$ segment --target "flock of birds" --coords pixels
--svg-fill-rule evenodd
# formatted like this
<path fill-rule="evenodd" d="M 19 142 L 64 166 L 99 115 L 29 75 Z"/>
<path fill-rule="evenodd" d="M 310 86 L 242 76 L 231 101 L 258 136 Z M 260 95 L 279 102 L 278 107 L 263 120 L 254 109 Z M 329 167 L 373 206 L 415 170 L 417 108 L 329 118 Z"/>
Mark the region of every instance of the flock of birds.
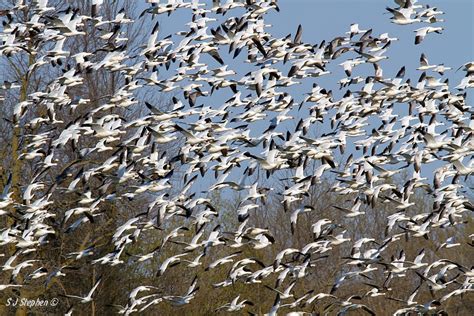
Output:
<path fill-rule="evenodd" d="M 15 56 L 29 57 L 27 77 L 47 66 L 62 72 L 40 91 L 30 91 L 14 107 L 10 124 L 23 130 L 20 160 L 34 164 L 33 175 L 15 200 L 11 173 L 0 196 L 0 215 L 12 224 L 1 229 L 2 261 L 0 273 L 11 281 L 0 288 L 21 290 L 37 279 L 48 283 L 55 278 L 67 278 L 67 265 L 120 265 L 150 261 L 171 244 L 182 251 L 161 261 L 155 276 L 160 277 L 179 264 L 211 274 L 217 269 L 226 269 L 227 278 L 213 285 L 216 289 L 240 283 L 256 287 L 263 282 L 275 300 L 266 314 L 311 315 L 311 308 L 322 303 L 326 312 L 341 315 L 356 309 L 374 315 L 372 308 L 360 301 L 365 297 L 392 298 L 402 302 L 395 314 L 438 312 L 452 298 L 473 291 L 474 269 L 448 259 L 426 261 L 424 248 L 415 258 L 408 258 L 398 244 L 405 238 L 429 238 L 433 231 L 444 229 L 452 236 L 439 245 L 438 249 L 461 246 L 458 228 L 471 221 L 474 205 L 469 201 L 467 181 L 474 171 L 473 113 L 466 101 L 467 89 L 474 87 L 474 61 L 459 67 L 466 75 L 453 90 L 442 76 L 452 68 L 430 63 L 425 53 L 421 56 L 417 83 L 405 78 L 405 66 L 392 78 L 384 76 L 382 65 L 389 47 L 399 39 L 352 24 L 347 34 L 315 44 L 303 42 L 303 29 L 300 25 L 294 34 L 279 38 L 268 32 L 265 16 L 279 10 L 276 0 L 213 1 L 211 7 L 196 0 L 150 0 L 136 21 L 121 10 L 111 20 L 101 16 L 103 0 L 92 0 L 90 14 L 71 7 L 59 12 L 47 0 L 17 1 L 15 6 L 1 9 L 0 57 L 10 59 Z M 334 206 L 331 211 L 344 215 L 346 225 L 322 217 L 311 225 L 312 241 L 304 246 L 279 249 L 272 263 L 244 257 L 243 250 L 251 247 L 256 251 L 277 246 L 271 229 L 251 226 L 253 214 L 267 211 L 265 199 L 276 194 L 288 216 L 288 230 L 299 231 L 303 214 L 317 212 L 307 201 L 310 188 L 328 178 L 335 178 L 331 192 L 355 198 L 349 203 Z M 114 250 L 105 254 L 93 241 L 67 256 L 68 264 L 51 270 L 34 257 L 35 252 L 47 245 L 60 232 L 72 235 L 81 227 L 95 224 L 107 211 L 106 203 L 143 199 L 149 205 L 124 223 L 119 223 L 110 241 Z M 442 11 L 413 0 L 396 0 L 397 7 L 387 8 L 393 23 L 401 25 L 417 24 L 415 45 L 441 31 Z M 181 295 L 163 294 L 151 285 L 141 285 L 129 293 L 128 300 L 116 311 L 126 315 L 166 303 L 177 307 L 192 303 L 205 277 L 197 273 L 186 292 Z M 296 294 L 294 287 L 314 269 L 321 269 L 328 257 L 343 244 L 352 249 L 330 291 Z M 112 95 L 102 96 L 100 101 L 71 97 L 71 90 L 84 85 L 84 79 L 91 71 L 117 74 L 123 79 Z M 385 240 L 365 236 L 353 241 L 348 230 L 354 218 L 366 216 L 383 203 L 393 210 L 386 219 Z M 233 229 L 216 224 L 223 211 L 214 205 L 208 193 L 237 191 L 242 197 L 234 216 L 238 225 Z M 157 19 L 186 9 L 193 14 L 186 30 L 172 34 L 162 34 Z M 372 284 L 369 292 L 339 298 L 338 289 L 357 280 L 364 280 L 377 271 L 387 276 L 383 285 Z M 99 30 L 102 46 L 96 51 L 69 52 L 68 40 L 85 35 L 91 29 Z M 144 46 L 129 47 L 126 28 L 141 19 L 147 19 L 151 31 Z M 136 92 L 146 89 L 174 95 L 167 110 L 141 100 Z M 413 276 L 420 282 L 408 298 L 396 298 L 396 289 L 390 289 L 390 280 Z M 257 304 L 236 293 L 234 300 L 216 309 L 220 311 L 255 311 Z M 91 303 L 101 287 L 100 277 L 86 296 L 64 293 L 73 304 L 68 312 L 69 316 L 80 303 Z M 321 87 L 318 78 L 337 73 L 340 66 L 345 74 L 338 83 L 344 94 Z M 146 244 L 141 235 L 157 234 L 161 244 L 147 253 L 130 253 L 136 243 Z M 417 190 L 432 199 L 432 208 L 414 213 L 414 195 Z M 70 197 L 76 204 L 62 214 L 53 206 L 59 197 Z M 117 113 L 145 106 L 144 116 L 127 119 Z M 420 288 L 426 286 L 433 292 L 433 300 L 425 302 L 416 298 Z M 278 192 L 270 183 L 290 173 L 283 191 Z M 19 91 L 23 82 L 2 82 L 1 90 Z M 307 93 L 292 94 L 293 86 L 305 87 L 304 82 L 311 84 Z M 228 256 L 214 258 L 214 248 L 228 249 Z M 178 169 L 185 175 L 182 186 L 173 179 Z M 402 185 L 393 180 L 401 171 L 408 176 Z M 231 66 L 241 63 L 250 70 L 245 74 Z M 161 149 L 178 142 L 181 146 L 174 152 Z M 232 95 L 229 99 L 218 103 L 217 95 Z M 399 249 L 398 255 L 390 257 L 388 247 Z M 362 68 L 371 74 L 354 76 Z"/>

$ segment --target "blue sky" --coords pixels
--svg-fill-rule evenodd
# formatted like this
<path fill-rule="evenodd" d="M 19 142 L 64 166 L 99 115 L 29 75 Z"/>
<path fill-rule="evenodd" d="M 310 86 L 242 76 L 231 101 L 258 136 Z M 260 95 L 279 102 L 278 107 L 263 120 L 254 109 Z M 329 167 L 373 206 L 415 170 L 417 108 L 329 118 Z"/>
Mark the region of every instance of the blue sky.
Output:
<path fill-rule="evenodd" d="M 386 11 L 386 6 L 395 7 L 394 1 L 371 0 L 281 0 L 277 2 L 281 10 L 277 12 L 272 10 L 266 15 L 265 22 L 273 26 L 266 30 L 277 38 L 290 34 L 294 35 L 299 24 L 303 26 L 303 42 L 318 44 L 323 40 L 330 41 L 335 37 L 344 35 L 349 30 L 351 23 L 358 23 L 361 29 L 373 29 L 373 37 L 387 32 L 392 37 L 397 37 L 400 41 L 393 42 L 387 53 L 389 59 L 381 62 L 384 77 L 392 79 L 402 66 L 407 66 L 405 79 L 410 78 L 414 84 L 423 72 L 417 70 L 421 53 L 425 53 L 431 64 L 444 64 L 454 69 L 445 73 L 444 78 L 449 78 L 451 89 L 457 85 L 466 73 L 454 70 L 465 63 L 474 60 L 474 0 L 420 1 L 420 3 L 436 7 L 445 13 L 442 17 L 446 22 L 431 25 L 445 27 L 443 34 L 429 34 L 419 46 L 414 44 L 415 34 L 414 30 L 427 25 L 419 23 L 403 26 L 390 23 L 391 14 Z M 339 91 L 337 81 L 345 77 L 342 67 L 337 65 L 348 58 L 357 58 L 357 53 L 347 53 L 327 66 L 331 74 L 317 79 L 305 80 L 303 84 L 291 88 L 290 92 L 298 102 L 302 100 L 302 93 L 309 92 L 312 82 L 317 82 L 321 87 L 334 91 L 336 97 L 340 97 L 347 89 Z M 186 22 L 190 21 L 191 13 L 180 10 L 167 17 L 163 15 L 159 16 L 162 37 L 181 30 Z M 246 53 L 244 52 L 235 60 L 229 55 L 221 53 L 224 60 L 233 69 L 238 72 L 236 79 L 256 68 L 244 62 Z M 230 91 L 219 91 L 211 97 L 200 100 L 207 106 L 217 107 L 231 96 Z M 360 65 L 354 70 L 353 77 L 359 75 L 363 77 L 373 74 L 372 65 Z M 256 136 L 267 127 L 269 120 L 251 125 L 251 136 Z M 277 131 L 293 130 L 298 120 L 285 122 Z M 199 61 L 209 63 L 209 69 L 220 67 L 214 60 L 203 56 Z M 429 176 L 435 168 L 440 166 L 435 165 L 424 168 L 423 176 Z M 229 15 L 236 15 L 240 11 L 236 10 Z M 350 86 L 351 91 L 359 86 Z M 472 100 L 472 92 L 467 100 Z M 216 24 L 212 23 L 210 27 L 215 28 Z M 298 114 L 304 116 L 306 112 Z M 288 70 L 282 70 L 284 74 Z"/>
<path fill-rule="evenodd" d="M 378 35 L 386 32 L 401 39 L 392 44 L 388 52 L 390 59 L 383 62 L 384 76 L 395 74 L 403 65 L 407 66 L 407 75 L 416 74 L 413 79 L 417 80 L 421 72 L 412 71 L 418 67 L 420 53 L 425 53 L 431 63 L 443 63 L 456 69 L 464 63 L 474 60 L 474 1 L 468 0 L 446 0 L 420 1 L 420 3 L 437 7 L 445 13 L 443 17 L 445 22 L 438 24 L 445 28 L 442 34 L 429 34 L 420 45 L 414 45 L 415 29 L 425 25 L 418 24 L 403 26 L 390 23 L 390 14 L 384 9 L 388 6 L 395 7 L 395 1 L 366 0 L 279 0 L 280 13 L 270 13 L 267 20 L 273 25 L 272 30 L 276 36 L 295 32 L 299 23 L 303 25 L 303 40 L 310 42 L 320 42 L 324 39 L 331 39 L 348 31 L 351 23 L 358 23 L 361 29 L 373 28 L 373 34 Z M 463 72 L 458 74 L 453 72 L 445 74 L 454 80 L 451 84 L 462 78 Z"/>
<path fill-rule="evenodd" d="M 390 22 L 391 15 L 386 10 L 386 6 L 395 7 L 395 1 L 371 0 L 279 0 L 280 13 L 272 10 L 266 16 L 266 22 L 273 26 L 267 30 L 275 37 L 282 37 L 290 33 L 294 34 L 299 24 L 303 25 L 303 41 L 316 44 L 324 40 L 328 41 L 348 31 L 351 23 L 358 23 L 361 29 L 373 28 L 373 36 L 386 32 L 401 39 L 391 44 L 388 54 L 391 59 L 381 62 L 384 69 L 384 76 L 392 76 L 403 66 L 407 66 L 407 76 L 416 81 L 421 73 L 414 69 L 418 67 L 420 54 L 425 52 L 431 64 L 443 63 L 456 69 L 461 65 L 474 59 L 474 0 L 434 0 L 420 1 L 421 4 L 428 4 L 436 7 L 444 12 L 443 18 L 445 22 L 432 25 L 445 27 L 443 34 L 429 34 L 420 45 L 414 45 L 415 29 L 427 25 L 418 23 L 405 26 L 396 25 Z M 161 34 L 166 35 L 183 29 L 185 23 L 190 21 L 191 15 L 188 10 L 180 10 L 169 17 L 163 15 L 159 17 Z M 446 75 L 454 80 L 451 85 L 462 78 L 463 74 L 452 71 Z M 234 62 L 228 58 L 224 60 L 232 67 Z M 335 76 L 341 78 L 343 74 L 341 66 L 341 72 Z M 210 25 L 215 28 L 215 23 Z"/>

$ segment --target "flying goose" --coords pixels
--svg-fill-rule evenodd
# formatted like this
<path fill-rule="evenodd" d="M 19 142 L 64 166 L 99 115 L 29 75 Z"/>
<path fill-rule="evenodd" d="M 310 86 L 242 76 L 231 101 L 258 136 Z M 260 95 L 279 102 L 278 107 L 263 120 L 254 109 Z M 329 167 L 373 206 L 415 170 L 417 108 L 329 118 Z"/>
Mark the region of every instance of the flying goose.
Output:
<path fill-rule="evenodd" d="M 391 18 L 392 22 L 393 23 L 401 25 L 405 25 L 412 24 L 417 22 L 421 22 L 421 18 L 411 18 L 412 13 L 414 12 L 399 10 L 387 7 L 386 10 L 393 14 Z"/>
<path fill-rule="evenodd" d="M 435 32 L 436 33 L 441 34 L 441 30 L 442 31 L 445 29 L 442 27 L 425 27 L 415 30 L 416 34 L 415 41 L 415 45 L 417 45 L 421 43 L 424 39 L 427 34 Z"/>
<path fill-rule="evenodd" d="M 217 308 L 215 311 L 223 310 L 224 309 L 229 312 L 233 312 L 238 311 L 244 308 L 246 306 L 244 305 L 254 306 L 254 305 L 251 301 L 247 300 L 243 300 L 239 302 L 240 295 L 236 296 L 231 302 L 226 304 L 222 306 Z"/>
<path fill-rule="evenodd" d="M 84 297 L 73 295 L 69 295 L 67 294 L 63 296 L 73 298 L 79 299 L 82 304 L 88 303 L 93 301 L 92 295 L 96 290 L 100 283 L 102 279 L 102 277 L 99 277 L 92 288 L 86 296 Z"/>

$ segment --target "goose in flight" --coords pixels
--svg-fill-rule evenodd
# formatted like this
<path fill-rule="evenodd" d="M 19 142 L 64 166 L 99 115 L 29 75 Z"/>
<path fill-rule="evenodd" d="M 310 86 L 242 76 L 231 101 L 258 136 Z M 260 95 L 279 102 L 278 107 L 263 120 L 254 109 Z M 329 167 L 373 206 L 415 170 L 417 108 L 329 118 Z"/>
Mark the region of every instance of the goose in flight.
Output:
<path fill-rule="evenodd" d="M 309 205 L 307 206 L 302 207 L 304 208 L 299 208 L 292 212 L 290 219 L 290 221 L 291 233 L 294 234 L 296 229 L 297 220 L 299 215 L 305 213 L 310 212 L 315 210 L 315 208 Z"/>
<path fill-rule="evenodd" d="M 175 306 L 182 306 L 190 303 L 193 298 L 195 297 L 196 293 L 199 289 L 197 285 L 197 280 L 198 282 L 197 275 L 193 280 L 185 295 L 181 296 L 164 296 L 163 299 L 167 301 L 171 304 Z"/>
<path fill-rule="evenodd" d="M 463 176 L 467 176 L 473 173 L 474 173 L 474 166 L 466 166 L 459 160 L 455 160 L 452 162 L 458 174 Z"/>
<path fill-rule="evenodd" d="M 280 298 L 281 299 L 283 300 L 288 299 L 293 297 L 294 295 L 295 294 L 291 293 L 296 283 L 296 281 L 294 281 L 289 284 L 289 286 L 284 290 L 286 291 L 282 292 L 267 285 L 265 285 L 265 287 L 279 294 Z"/>
<path fill-rule="evenodd" d="M 439 73 L 440 75 L 444 75 L 445 71 L 453 69 L 450 67 L 448 67 L 443 64 L 435 65 L 430 65 L 426 56 L 423 52 L 420 57 L 420 67 L 417 68 L 417 70 L 419 70 L 423 71 L 430 70 Z"/>
<path fill-rule="evenodd" d="M 7 290 L 5 289 L 12 288 L 19 288 L 23 286 L 24 285 L 12 284 L 1 284 L 0 287 L 0 291 Z"/>
<path fill-rule="evenodd" d="M 391 18 L 392 22 L 393 23 L 401 25 L 406 25 L 421 22 L 421 18 L 412 18 L 410 12 L 411 11 L 403 11 L 387 7 L 386 10 L 393 14 Z"/>
<path fill-rule="evenodd" d="M 421 43 L 423 41 L 427 34 L 432 33 L 436 33 L 441 34 L 441 30 L 442 31 L 445 29 L 442 27 L 424 27 L 416 30 L 413 32 L 416 32 L 415 41 L 415 45 L 417 45 Z"/>
<path fill-rule="evenodd" d="M 67 295 L 69 294 L 63 295 L 66 297 L 78 299 L 80 300 L 79 302 L 83 304 L 88 303 L 93 301 L 92 295 L 96 290 L 100 283 L 102 279 L 100 276 L 92 288 L 86 296 L 84 297 L 73 295 Z"/>
<path fill-rule="evenodd" d="M 225 310 L 229 312 L 233 312 L 238 311 L 244 308 L 246 306 L 244 305 L 253 306 L 255 305 L 250 301 L 248 300 L 243 300 L 239 302 L 240 296 L 239 294 L 238 296 L 234 298 L 231 302 L 226 304 L 218 308 L 214 311 Z"/>

